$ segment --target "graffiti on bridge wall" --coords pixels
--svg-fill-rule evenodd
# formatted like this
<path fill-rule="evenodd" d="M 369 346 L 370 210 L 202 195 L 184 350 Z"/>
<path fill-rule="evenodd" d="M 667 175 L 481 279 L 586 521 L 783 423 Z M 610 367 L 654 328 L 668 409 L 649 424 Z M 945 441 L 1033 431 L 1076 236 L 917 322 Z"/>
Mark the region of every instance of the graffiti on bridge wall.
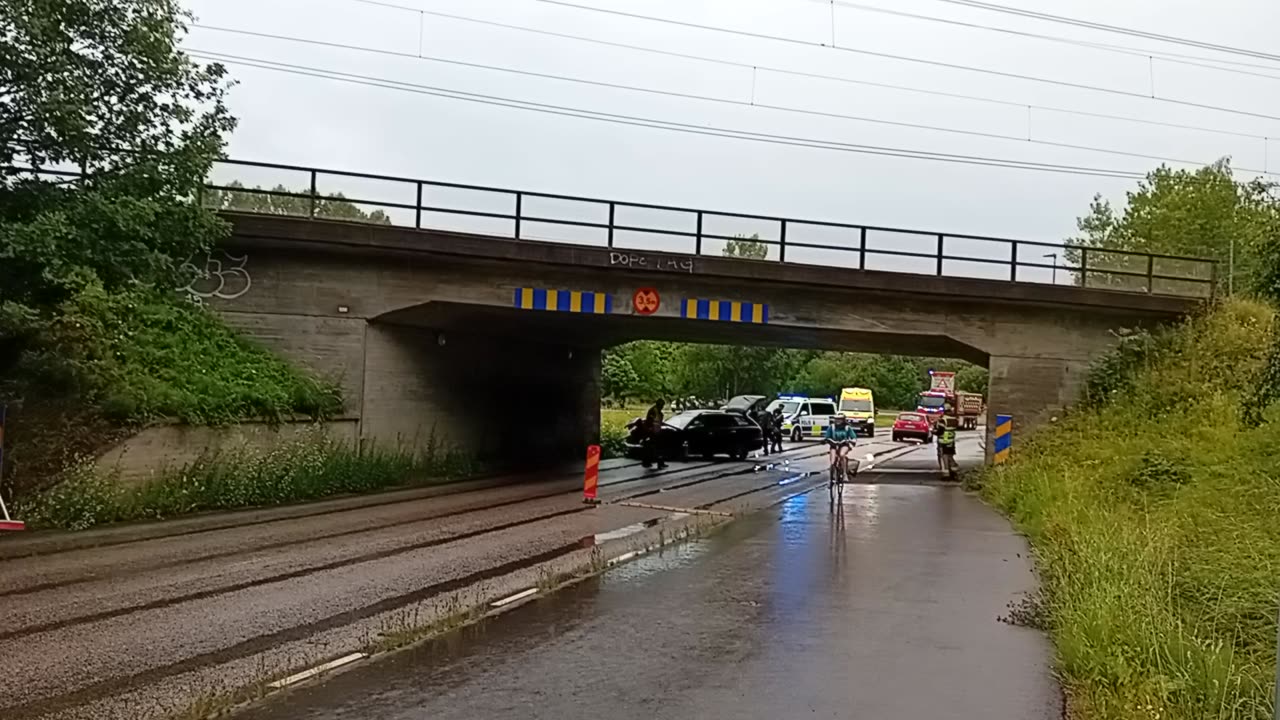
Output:
<path fill-rule="evenodd" d="M 247 256 L 234 256 L 218 249 L 209 253 L 199 265 L 198 260 L 194 258 L 181 266 L 181 271 L 192 280 L 180 289 L 194 304 L 202 304 L 209 299 L 234 300 L 246 294 L 251 287 L 252 282 L 250 274 L 245 267 L 247 263 Z"/>

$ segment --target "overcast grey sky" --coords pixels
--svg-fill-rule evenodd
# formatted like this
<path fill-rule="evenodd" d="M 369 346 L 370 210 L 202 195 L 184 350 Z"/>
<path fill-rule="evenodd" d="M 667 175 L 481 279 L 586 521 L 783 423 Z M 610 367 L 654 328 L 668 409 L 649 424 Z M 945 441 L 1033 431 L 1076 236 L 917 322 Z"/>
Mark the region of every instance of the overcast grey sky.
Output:
<path fill-rule="evenodd" d="M 1280 171 L 1280 143 L 1260 139 L 1280 135 L 1280 121 L 1121 95 L 880 58 L 849 51 L 726 34 L 528 0 L 387 0 L 393 4 L 762 66 L 1005 100 L 1016 105 L 1000 105 L 669 57 L 455 20 L 349 0 L 189 0 L 200 25 L 254 31 L 719 98 L 723 103 L 591 86 L 402 57 L 255 37 L 196 27 L 186 43 L 191 48 L 517 99 L 722 128 L 864 145 L 1144 172 L 1159 161 L 1041 144 L 1058 143 L 1205 162 L 1230 154 L 1238 168 Z M 229 64 L 238 84 L 230 103 L 241 124 L 229 143 L 231 157 L 732 211 L 1050 241 L 1063 240 L 1095 191 L 1118 200 L 1133 180 L 974 166 L 719 138 L 569 118 Z M 1237 69 L 1276 76 L 1269 78 L 884 14 L 837 3 L 833 7 L 835 45 L 1092 85 L 1280 117 L 1280 63 L 1029 19 L 932 0 L 859 0 L 863 5 L 1080 40 L 1258 65 Z M 1003 4 L 1260 51 L 1273 50 L 1280 4 L 1270 0 L 1064 0 L 1051 5 L 1022 0 L 996 0 Z M 831 42 L 833 4 L 814 0 L 573 0 L 581 4 L 820 43 Z M 1016 104 L 1041 105 L 1213 128 L 1253 138 L 1032 110 Z M 761 108 L 760 104 L 1012 136 L 999 139 Z M 303 185 L 297 178 L 261 175 L 245 179 Z"/>

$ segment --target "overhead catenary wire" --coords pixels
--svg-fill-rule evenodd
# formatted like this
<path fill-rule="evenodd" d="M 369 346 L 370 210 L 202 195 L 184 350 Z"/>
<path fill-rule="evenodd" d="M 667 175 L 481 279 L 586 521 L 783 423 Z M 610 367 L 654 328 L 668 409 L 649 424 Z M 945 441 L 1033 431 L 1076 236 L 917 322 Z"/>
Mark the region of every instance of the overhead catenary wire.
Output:
<path fill-rule="evenodd" d="M 764 103 L 756 97 L 754 83 L 748 100 L 728 98 L 563 75 L 378 48 L 234 28 L 198 24 L 194 26 L 203 29 L 246 36 L 396 57 L 417 61 L 439 63 L 604 88 L 747 108 L 751 107 L 808 116 L 884 125 L 888 126 L 1037 145 L 1188 165 L 1205 165 L 1205 161 L 1048 140 L 990 132 L 925 124 Z M 1241 167 L 1240 171 L 1266 174 L 1265 170 Z"/>
<path fill-rule="evenodd" d="M 984 28 L 1027 37 L 1072 44 L 1099 49 L 1106 49 L 1144 57 L 1153 56 L 1171 62 L 1186 60 L 1193 65 L 1197 63 L 1213 63 L 1258 69 L 1280 71 L 1280 67 L 1256 63 L 1183 54 L 1166 51 L 1155 51 L 1136 47 L 1089 41 L 1014 30 L 927 16 L 915 16 L 921 19 L 929 19 L 953 24 Z M 523 26 L 508 25 L 495 21 L 488 21 L 379 0 L 346 0 L 350 2 L 422 14 L 433 15 L 519 29 Z M 834 4 L 871 10 L 873 7 L 834 0 Z M 899 11 L 875 8 L 872 11 L 907 16 L 913 15 Z M 1231 73 L 1231 68 L 1208 66 Z M 811 2 L 828 3 L 833 0 L 810 0 Z M 1276 79 L 1280 77 L 1267 75 Z"/>
<path fill-rule="evenodd" d="M 758 142 L 786 146 L 803 147 L 877 156 L 894 157 L 955 164 L 1123 179 L 1139 179 L 1144 173 L 1119 169 L 1029 161 L 985 156 L 934 152 L 759 132 L 697 124 L 539 102 L 445 88 L 256 58 L 193 50 L 190 55 L 199 59 L 273 71 L 481 104 L 638 127 L 643 127 L 697 135 Z"/>
<path fill-rule="evenodd" d="M 1191 124 L 1166 121 L 1011 100 L 833 75 L 772 66 L 756 62 L 750 63 L 651 47 L 546 29 L 532 27 L 432 10 L 425 10 L 374 0 L 348 0 L 357 3 L 395 9 L 429 16 L 598 45 L 694 61 L 819 80 L 962 100 L 1083 117 L 1186 130 L 1260 140 L 1267 140 L 1264 135 Z"/>
<path fill-rule="evenodd" d="M 868 5 L 848 0 L 830 0 L 834 5 L 858 11 L 892 16 L 933 23 L 949 25 L 1075 46 L 1130 56 L 1148 60 L 1158 59 L 1167 62 L 1280 81 L 1280 75 L 1254 72 L 1218 65 L 1225 64 L 1280 72 L 1280 67 L 1220 59 L 1083 40 L 985 24 Z M 809 0 L 813 2 L 822 2 L 822 0 Z"/>
<path fill-rule="evenodd" d="M 934 1 L 1012 15 L 1044 21 L 1141 38 L 1229 54 L 1280 62 L 1280 55 L 1233 46 L 1225 45 L 1137 29 L 1130 28 L 1018 8 L 975 0 L 934 0 Z"/>
<path fill-rule="evenodd" d="M 582 4 L 561 0 L 535 0 L 545 4 L 701 30 L 803 46 L 829 48 L 836 51 L 949 69 L 1046 84 L 1075 89 L 1141 99 L 1248 117 L 1280 121 L 1280 116 L 1241 109 L 1166 97 L 1149 97 L 1146 93 L 981 67 L 844 46 L 831 46 L 827 44 L 804 39 L 723 27 Z"/>

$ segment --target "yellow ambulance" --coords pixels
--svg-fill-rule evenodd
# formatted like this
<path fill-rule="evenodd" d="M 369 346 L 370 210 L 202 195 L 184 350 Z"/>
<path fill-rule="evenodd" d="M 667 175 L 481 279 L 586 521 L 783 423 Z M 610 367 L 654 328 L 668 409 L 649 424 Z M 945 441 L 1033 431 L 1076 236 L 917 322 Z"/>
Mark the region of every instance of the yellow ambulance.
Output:
<path fill-rule="evenodd" d="M 853 387 L 842 389 L 840 398 L 839 411 L 857 431 L 859 435 L 870 437 L 875 436 L 875 410 L 873 394 L 870 389 Z"/>

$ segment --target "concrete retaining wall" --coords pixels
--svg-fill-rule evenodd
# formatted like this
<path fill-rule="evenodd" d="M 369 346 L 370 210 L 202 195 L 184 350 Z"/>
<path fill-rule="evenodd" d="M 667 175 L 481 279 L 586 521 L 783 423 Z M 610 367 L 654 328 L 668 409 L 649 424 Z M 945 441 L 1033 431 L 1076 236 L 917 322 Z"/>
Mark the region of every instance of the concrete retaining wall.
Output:
<path fill-rule="evenodd" d="M 104 453 L 95 461 L 99 470 L 117 476 L 123 483 L 140 483 L 168 468 L 179 468 L 212 451 L 240 447 L 269 448 L 313 430 L 317 424 L 307 421 L 296 421 L 274 427 L 265 423 L 244 423 L 229 427 L 217 428 L 172 424 L 149 427 Z M 340 419 L 319 424 L 323 431 L 336 440 L 354 444 L 358 438 L 358 421 L 354 419 Z"/>

